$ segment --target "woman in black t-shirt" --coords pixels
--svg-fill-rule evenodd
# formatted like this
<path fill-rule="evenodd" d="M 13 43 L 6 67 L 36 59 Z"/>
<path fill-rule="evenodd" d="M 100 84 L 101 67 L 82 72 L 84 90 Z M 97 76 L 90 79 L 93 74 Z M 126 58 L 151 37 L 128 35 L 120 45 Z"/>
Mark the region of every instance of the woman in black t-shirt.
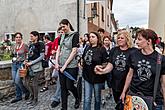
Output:
<path fill-rule="evenodd" d="M 156 33 L 153 30 L 149 29 L 142 29 L 137 32 L 137 45 L 139 49 L 139 50 L 134 51 L 134 53 L 130 55 L 131 66 L 128 73 L 123 91 L 121 97 L 122 101 L 124 102 L 125 95 L 128 88 L 129 87 L 130 87 L 129 90 L 130 92 L 135 94 L 139 92 L 143 94 L 145 95 L 143 96 L 153 96 L 153 92 L 155 79 L 156 73 L 156 67 L 158 54 L 159 53 L 154 50 L 156 42 L 158 38 Z M 161 70 L 160 76 L 161 74 L 161 79 L 158 87 L 157 96 L 155 101 L 157 105 L 156 108 L 156 110 L 163 110 L 162 108 L 163 104 L 163 98 L 164 100 L 164 106 L 165 104 L 165 58 L 163 55 L 162 59 Z M 160 91 L 160 85 L 162 85 L 162 94 Z"/>
<path fill-rule="evenodd" d="M 119 32 L 117 36 L 117 42 L 118 46 L 111 49 L 110 51 L 109 58 L 109 62 L 107 66 L 106 66 L 103 70 L 101 66 L 96 66 L 95 70 L 97 74 L 106 74 L 111 71 L 112 77 L 112 87 L 114 99 L 117 104 L 118 102 L 124 86 L 125 81 L 129 68 L 130 63 L 129 62 L 129 57 L 133 49 L 131 47 L 132 45 L 130 35 L 126 30 L 123 30 Z"/>
<path fill-rule="evenodd" d="M 104 94 L 102 96 L 102 104 L 105 104 L 105 100 L 105 96 L 108 95 L 106 98 L 109 98 L 109 100 L 112 96 L 112 86 L 111 85 L 112 75 L 110 72 L 106 74 L 107 78 L 106 80 L 108 88 L 109 88 L 109 90 L 108 94 Z M 107 54 L 107 61 L 109 58 L 110 51 L 113 47 L 111 40 L 111 37 L 109 36 L 104 36 L 103 41 L 103 46 L 105 47 Z M 102 91 L 104 93 L 105 89 Z"/>
<path fill-rule="evenodd" d="M 28 87 L 30 92 L 31 92 L 31 100 L 26 104 L 32 104 L 30 105 L 35 106 L 37 104 L 38 100 L 38 80 L 39 76 L 42 72 L 43 68 L 42 69 L 42 64 L 41 62 L 44 57 L 45 47 L 43 43 L 41 42 L 39 42 L 39 33 L 37 31 L 33 31 L 30 33 L 30 37 L 31 43 L 29 46 L 28 57 L 25 61 L 25 64 L 28 68 L 29 66 L 29 72 L 27 76 L 25 78 L 25 82 Z M 35 68 L 32 67 L 36 66 L 35 67 Z M 39 68 L 41 69 L 36 69 Z"/>
<path fill-rule="evenodd" d="M 92 92 L 93 90 L 94 92 L 95 102 L 94 109 L 100 110 L 101 100 L 101 91 L 104 86 L 104 83 L 106 79 L 106 75 L 97 75 L 94 71 L 94 67 L 97 65 L 101 65 L 106 63 L 108 61 L 106 60 L 107 56 L 106 50 L 105 48 L 101 46 L 101 38 L 99 34 L 95 32 L 91 32 L 89 38 L 90 46 L 89 46 L 84 50 L 83 57 L 83 70 L 82 74 L 85 81 L 84 82 L 84 101 L 83 110 L 91 110 Z"/>

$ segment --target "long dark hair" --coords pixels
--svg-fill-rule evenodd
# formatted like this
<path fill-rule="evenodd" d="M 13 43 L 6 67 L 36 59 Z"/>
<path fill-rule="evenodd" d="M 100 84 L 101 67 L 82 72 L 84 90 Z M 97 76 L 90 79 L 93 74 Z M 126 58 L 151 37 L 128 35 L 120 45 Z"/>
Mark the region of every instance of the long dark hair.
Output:
<path fill-rule="evenodd" d="M 44 38 L 48 40 L 50 40 L 50 36 L 48 35 L 44 35 Z"/>
<path fill-rule="evenodd" d="M 17 32 L 14 34 L 14 38 L 18 35 L 20 35 L 21 39 L 23 39 L 23 36 L 21 32 Z"/>
<path fill-rule="evenodd" d="M 60 23 L 59 24 L 69 25 L 69 26 L 71 30 L 71 31 L 75 31 L 74 30 L 71 24 L 68 19 L 62 19 Z"/>
<path fill-rule="evenodd" d="M 37 31 L 33 31 L 29 33 L 36 37 L 37 35 L 37 38 L 38 36 L 37 41 L 41 40 L 39 38 L 39 33 Z"/>
<path fill-rule="evenodd" d="M 100 34 L 96 32 L 90 32 L 89 35 L 92 33 L 96 35 L 98 40 L 97 45 L 97 47 L 102 47 L 102 43 Z M 89 39 L 89 41 L 90 41 L 90 40 Z"/>

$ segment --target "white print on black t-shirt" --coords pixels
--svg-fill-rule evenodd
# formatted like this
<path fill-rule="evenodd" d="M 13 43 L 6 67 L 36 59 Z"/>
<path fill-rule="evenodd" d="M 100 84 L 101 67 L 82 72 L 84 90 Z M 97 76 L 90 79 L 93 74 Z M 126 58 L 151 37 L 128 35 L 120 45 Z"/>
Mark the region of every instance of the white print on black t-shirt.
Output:
<path fill-rule="evenodd" d="M 146 81 L 146 80 L 150 79 L 150 78 L 152 74 L 150 68 L 151 70 L 151 67 L 150 62 L 143 59 L 142 61 L 138 61 L 138 66 L 137 64 L 138 70 L 137 71 L 139 79 L 142 81 Z"/>
<path fill-rule="evenodd" d="M 91 65 L 92 63 L 92 58 L 93 54 L 92 50 L 88 50 L 85 55 L 84 59 L 87 65 Z"/>
<path fill-rule="evenodd" d="M 126 57 L 122 52 L 119 56 L 118 54 L 116 58 L 115 65 L 116 69 L 120 71 L 124 71 L 125 70 L 126 62 Z"/>
<path fill-rule="evenodd" d="M 36 48 L 34 47 L 36 46 L 32 45 L 29 50 L 28 55 L 30 57 L 32 57 L 34 53 L 33 50 Z"/>

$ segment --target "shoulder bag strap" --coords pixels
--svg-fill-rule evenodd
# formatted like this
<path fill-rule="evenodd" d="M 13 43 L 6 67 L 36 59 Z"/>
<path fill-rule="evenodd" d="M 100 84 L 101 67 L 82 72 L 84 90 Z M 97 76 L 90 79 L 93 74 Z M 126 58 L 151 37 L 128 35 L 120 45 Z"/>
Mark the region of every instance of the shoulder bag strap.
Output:
<path fill-rule="evenodd" d="M 154 85 L 153 99 L 154 103 L 155 102 L 157 91 L 160 77 L 161 65 L 162 59 L 162 55 L 158 53 L 157 59 L 156 72 L 155 80 Z"/>

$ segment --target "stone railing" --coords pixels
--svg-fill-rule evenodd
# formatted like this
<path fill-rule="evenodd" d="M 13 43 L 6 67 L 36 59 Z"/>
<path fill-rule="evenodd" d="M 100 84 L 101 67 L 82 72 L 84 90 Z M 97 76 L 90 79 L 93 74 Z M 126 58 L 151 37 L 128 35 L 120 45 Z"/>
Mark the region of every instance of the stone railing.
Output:
<path fill-rule="evenodd" d="M 10 95 L 14 94 L 14 88 L 11 78 L 12 80 L 11 75 L 11 63 L 13 62 L 9 61 L 0 61 L 0 99 L 2 99 L 9 96 Z"/>

